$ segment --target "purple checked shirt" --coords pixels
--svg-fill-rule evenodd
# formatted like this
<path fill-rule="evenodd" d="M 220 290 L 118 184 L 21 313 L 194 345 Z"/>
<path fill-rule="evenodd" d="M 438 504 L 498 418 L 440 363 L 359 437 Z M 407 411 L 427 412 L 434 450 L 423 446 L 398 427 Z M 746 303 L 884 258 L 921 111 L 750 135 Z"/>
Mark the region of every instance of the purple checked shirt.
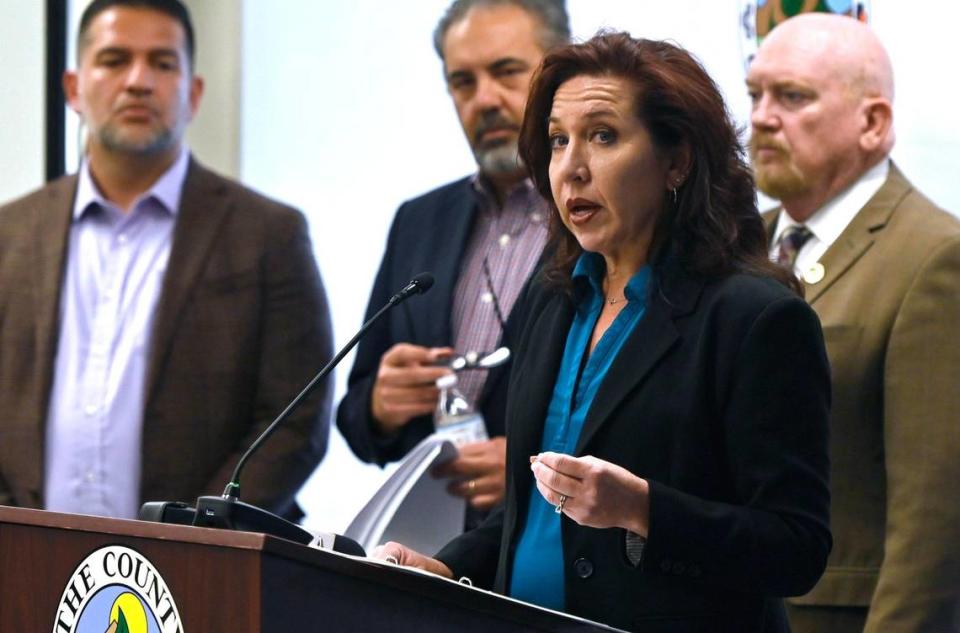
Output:
<path fill-rule="evenodd" d="M 61 296 L 58 346 L 46 430 L 44 486 L 45 509 L 135 519 L 140 503 L 141 442 L 147 368 L 154 317 L 171 248 L 173 230 L 190 156 L 185 147 L 176 161 L 126 213 L 103 198 L 93 180 L 86 162 L 80 170 Z"/>
<path fill-rule="evenodd" d="M 471 236 L 467 244 L 454 294 L 451 323 L 455 349 L 460 353 L 493 351 L 501 341 L 502 329 L 495 312 L 483 265 L 484 257 L 488 262 L 491 279 L 503 316 L 507 319 L 527 279 L 535 268 L 547 240 L 548 206 L 529 180 L 524 180 L 509 192 L 502 207 L 498 207 L 495 199 L 478 176 L 473 183 L 479 206 Z M 484 370 L 471 370 L 459 374 L 459 389 L 473 406 L 477 406 L 488 372 Z"/>

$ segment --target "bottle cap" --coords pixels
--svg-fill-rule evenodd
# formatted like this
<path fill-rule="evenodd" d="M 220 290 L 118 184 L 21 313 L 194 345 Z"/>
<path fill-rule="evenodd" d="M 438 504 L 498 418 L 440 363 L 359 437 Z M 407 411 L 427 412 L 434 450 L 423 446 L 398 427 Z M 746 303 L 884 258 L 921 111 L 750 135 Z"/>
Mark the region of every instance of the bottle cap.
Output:
<path fill-rule="evenodd" d="M 448 388 L 455 386 L 458 382 L 457 375 L 453 373 L 438 377 L 435 383 L 437 387 L 441 389 Z"/>

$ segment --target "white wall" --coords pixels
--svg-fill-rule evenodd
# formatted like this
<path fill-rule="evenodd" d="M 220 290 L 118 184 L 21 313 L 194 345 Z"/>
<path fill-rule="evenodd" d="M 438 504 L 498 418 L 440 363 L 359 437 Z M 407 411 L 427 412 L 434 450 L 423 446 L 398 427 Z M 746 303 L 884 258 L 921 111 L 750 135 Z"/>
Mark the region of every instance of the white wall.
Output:
<path fill-rule="evenodd" d="M 887 48 L 893 63 L 896 84 L 895 119 L 897 142 L 893 155 L 910 179 L 934 201 L 955 214 L 960 214 L 960 189 L 958 185 L 956 161 L 960 151 L 960 125 L 957 114 L 957 104 L 960 100 L 960 84 L 956 79 L 955 61 L 960 54 L 957 26 L 960 22 L 960 4 L 944 0 L 923 0 L 916 2 L 901 2 L 894 0 L 875 0 L 873 25 Z"/>
<path fill-rule="evenodd" d="M 0 65 L 2 69 L 3 87 L 0 91 L 0 185 L 0 205 L 42 184 L 45 174 L 44 156 L 45 130 L 45 6 L 43 2 L 16 0 L 0 0 Z"/>
<path fill-rule="evenodd" d="M 241 91 L 244 84 L 242 38 L 242 3 L 234 0 L 184 0 L 191 12 L 197 44 L 197 72 L 206 82 L 200 111 L 187 131 L 187 142 L 192 151 L 209 167 L 231 177 L 240 177 L 241 146 L 244 138 L 241 132 Z"/>
<path fill-rule="evenodd" d="M 359 326 L 392 215 L 401 201 L 473 170 L 473 164 L 442 80 L 442 68 L 431 46 L 432 29 L 448 0 L 334 3 L 299 0 L 271 3 L 247 0 L 243 18 L 244 70 L 241 169 L 243 182 L 300 207 L 309 216 L 317 257 L 334 310 L 334 327 L 338 345 L 345 343 Z M 308 514 L 308 524 L 319 529 L 342 530 L 384 476 L 378 467 L 360 465 L 334 430 L 327 458 L 300 498 Z M 353 357 L 346 358 L 337 376 L 338 401 Z"/>

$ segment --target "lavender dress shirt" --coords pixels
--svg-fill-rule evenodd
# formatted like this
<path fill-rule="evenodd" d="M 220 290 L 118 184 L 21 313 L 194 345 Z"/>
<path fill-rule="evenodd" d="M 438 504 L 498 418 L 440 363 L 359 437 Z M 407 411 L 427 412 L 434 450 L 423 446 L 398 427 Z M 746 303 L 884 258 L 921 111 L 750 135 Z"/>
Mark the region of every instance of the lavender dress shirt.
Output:
<path fill-rule="evenodd" d="M 44 501 L 48 510 L 126 518 L 136 518 L 140 502 L 141 444 L 146 379 L 153 322 L 172 243 L 172 235 L 189 161 L 186 147 L 175 162 L 126 214 L 100 194 L 86 163 L 80 169 L 60 305 L 60 328 L 46 432 L 44 472 Z"/>

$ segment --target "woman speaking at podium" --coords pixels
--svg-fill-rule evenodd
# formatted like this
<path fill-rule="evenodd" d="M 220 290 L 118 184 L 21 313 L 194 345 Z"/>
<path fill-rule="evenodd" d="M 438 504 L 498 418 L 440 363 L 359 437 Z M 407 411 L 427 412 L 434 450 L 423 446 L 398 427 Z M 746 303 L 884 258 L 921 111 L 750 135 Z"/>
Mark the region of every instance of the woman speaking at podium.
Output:
<path fill-rule="evenodd" d="M 507 493 L 504 506 L 478 528 L 457 538 L 431 559 L 393 542 L 379 548 L 378 555 L 450 577 L 469 577 L 473 583 L 527 601 L 619 627 L 639 631 L 788 631 L 780 597 L 806 593 L 821 576 L 830 549 L 827 435 L 829 372 L 818 318 L 800 297 L 797 280 L 768 260 L 764 228 L 756 208 L 752 177 L 720 92 L 698 62 L 678 46 L 617 33 L 552 50 L 533 80 L 521 136 L 521 153 L 541 194 L 551 203 L 553 259 L 522 301 L 523 327 L 512 370 L 507 415 Z"/>

